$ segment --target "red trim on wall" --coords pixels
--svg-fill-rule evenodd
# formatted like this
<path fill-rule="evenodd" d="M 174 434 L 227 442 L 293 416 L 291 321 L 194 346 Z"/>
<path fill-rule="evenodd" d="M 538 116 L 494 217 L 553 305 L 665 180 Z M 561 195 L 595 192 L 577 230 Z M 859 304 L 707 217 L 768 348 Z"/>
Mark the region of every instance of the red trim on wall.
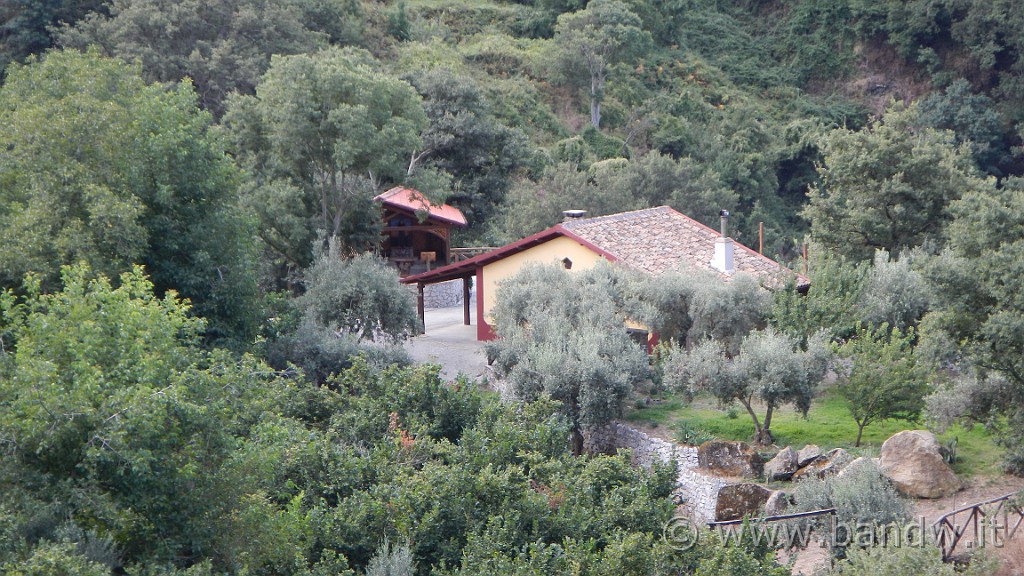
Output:
<path fill-rule="evenodd" d="M 477 314 L 477 341 L 484 341 L 495 340 L 497 337 L 493 329 L 486 321 L 484 311 L 484 295 L 483 266 L 478 266 L 476 270 L 476 296 L 477 300 L 476 304 Z"/>
<path fill-rule="evenodd" d="M 648 339 L 647 346 L 647 351 L 648 355 L 653 354 L 654 350 L 660 342 L 660 335 L 656 332 L 651 332 Z"/>

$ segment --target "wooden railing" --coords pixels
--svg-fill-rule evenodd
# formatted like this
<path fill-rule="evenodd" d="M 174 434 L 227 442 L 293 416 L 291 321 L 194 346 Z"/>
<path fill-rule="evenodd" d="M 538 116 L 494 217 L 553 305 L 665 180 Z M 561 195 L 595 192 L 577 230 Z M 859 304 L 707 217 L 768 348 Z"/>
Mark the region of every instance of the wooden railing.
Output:
<path fill-rule="evenodd" d="M 1019 492 L 977 503 L 952 511 L 939 518 L 932 526 L 932 531 L 942 551 L 943 559 L 948 561 L 953 558 L 956 547 L 965 536 L 973 537 L 970 543 L 974 548 L 987 545 L 1000 546 L 1013 537 L 1024 522 L 1024 509 L 1021 504 L 1024 492 Z M 958 515 L 964 520 L 962 525 L 957 522 Z"/>
<path fill-rule="evenodd" d="M 806 518 L 828 514 L 835 515 L 838 511 L 834 508 L 795 513 L 755 518 L 749 518 L 725 521 L 715 521 L 707 522 L 708 528 L 715 528 L 727 526 L 740 525 L 746 522 L 751 524 L 772 522 Z"/>
<path fill-rule="evenodd" d="M 450 248 L 451 263 L 459 262 L 496 249 L 495 247 L 465 247 L 461 248 Z"/>

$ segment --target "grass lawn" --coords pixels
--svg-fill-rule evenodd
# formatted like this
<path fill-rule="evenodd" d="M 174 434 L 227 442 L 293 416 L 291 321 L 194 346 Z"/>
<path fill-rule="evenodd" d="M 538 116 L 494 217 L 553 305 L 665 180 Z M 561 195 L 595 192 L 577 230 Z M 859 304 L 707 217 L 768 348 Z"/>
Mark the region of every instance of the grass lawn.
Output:
<path fill-rule="evenodd" d="M 888 437 L 901 430 L 922 428 L 924 424 L 898 420 L 890 420 L 874 423 L 865 428 L 860 449 L 852 448 L 857 432 L 857 426 L 847 408 L 846 400 L 830 391 L 826 391 L 814 401 L 806 419 L 790 406 L 776 410 L 770 427 L 779 447 L 790 445 L 797 449 L 807 444 L 816 444 L 824 450 L 841 447 L 859 455 L 876 456 L 881 445 Z M 754 428 L 748 413 L 736 403 L 728 410 L 721 409 L 713 398 L 699 397 L 688 406 L 672 396 L 641 408 L 627 409 L 626 420 L 650 425 L 663 426 L 674 432 L 682 424 L 698 428 L 719 439 L 750 441 Z M 936 437 L 942 445 L 954 438 L 958 438 L 957 459 L 954 465 L 955 472 L 966 476 L 999 474 L 1003 451 L 980 425 L 968 430 L 959 425 Z M 758 417 L 763 418 L 763 408 L 758 411 Z"/>

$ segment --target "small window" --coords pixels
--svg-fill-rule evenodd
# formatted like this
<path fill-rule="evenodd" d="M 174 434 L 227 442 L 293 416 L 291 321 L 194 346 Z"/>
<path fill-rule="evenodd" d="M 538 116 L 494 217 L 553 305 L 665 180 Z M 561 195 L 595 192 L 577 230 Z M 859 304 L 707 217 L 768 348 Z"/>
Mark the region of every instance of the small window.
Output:
<path fill-rule="evenodd" d="M 563 265 L 565 269 L 571 269 L 573 264 L 571 260 L 567 257 L 562 260 Z"/>

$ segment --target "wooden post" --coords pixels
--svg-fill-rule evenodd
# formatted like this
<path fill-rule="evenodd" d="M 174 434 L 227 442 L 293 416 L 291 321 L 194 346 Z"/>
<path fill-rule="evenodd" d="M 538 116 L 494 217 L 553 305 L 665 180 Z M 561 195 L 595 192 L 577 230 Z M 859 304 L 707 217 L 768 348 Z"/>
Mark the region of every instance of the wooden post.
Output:
<path fill-rule="evenodd" d="M 759 224 L 759 254 L 763 255 L 764 241 L 764 223 L 762 220 Z"/>
<path fill-rule="evenodd" d="M 463 293 L 464 315 L 464 325 L 471 325 L 470 310 L 470 277 L 463 277 Z"/>
<path fill-rule="evenodd" d="M 424 283 L 420 282 L 417 285 L 417 313 L 421 323 L 422 333 L 425 333 L 425 315 L 424 292 Z"/>

